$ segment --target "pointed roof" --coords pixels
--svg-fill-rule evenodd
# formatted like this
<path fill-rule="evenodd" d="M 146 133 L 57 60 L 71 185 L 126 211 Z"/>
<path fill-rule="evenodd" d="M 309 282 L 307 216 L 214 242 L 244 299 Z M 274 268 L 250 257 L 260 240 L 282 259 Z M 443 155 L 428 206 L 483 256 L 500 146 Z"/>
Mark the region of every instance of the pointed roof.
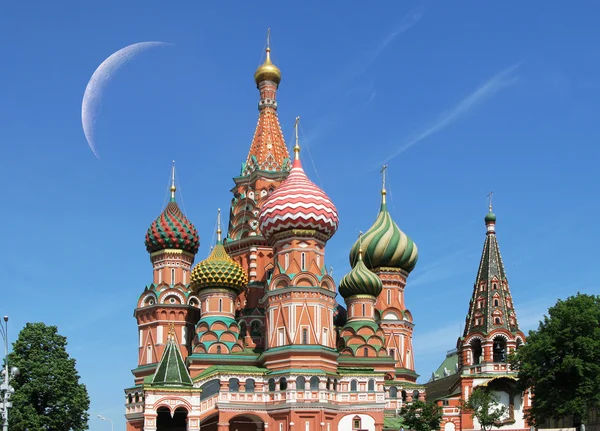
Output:
<path fill-rule="evenodd" d="M 259 117 L 250 149 L 245 163 L 242 169 L 242 176 L 246 176 L 257 170 L 272 172 L 287 172 L 291 169 L 290 156 L 282 132 L 277 113 L 276 93 L 281 77 L 279 69 L 271 62 L 270 55 L 271 50 L 268 39 L 265 63 L 256 70 L 255 78 L 260 94 L 259 107 Z"/>
<path fill-rule="evenodd" d="M 518 324 L 503 262 L 501 256 L 495 230 L 496 218 L 491 209 L 485 217 L 486 235 L 482 254 L 465 327 L 464 336 L 466 337 L 469 333 L 476 332 L 486 335 L 495 330 L 502 328 L 514 333 L 519 331 Z"/>
<path fill-rule="evenodd" d="M 173 325 L 171 324 L 166 345 L 162 356 L 151 383 L 154 386 L 192 387 L 192 380 L 185 364 L 175 338 L 175 330 Z"/>

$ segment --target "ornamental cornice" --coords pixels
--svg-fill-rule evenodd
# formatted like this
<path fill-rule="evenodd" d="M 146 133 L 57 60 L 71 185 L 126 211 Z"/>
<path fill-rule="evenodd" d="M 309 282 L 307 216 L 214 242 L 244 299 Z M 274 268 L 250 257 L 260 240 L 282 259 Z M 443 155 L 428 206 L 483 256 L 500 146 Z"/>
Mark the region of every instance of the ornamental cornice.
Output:
<path fill-rule="evenodd" d="M 301 238 L 312 239 L 321 242 L 323 246 L 328 240 L 329 236 L 322 233 L 314 229 L 290 229 L 275 234 L 270 238 L 270 242 L 275 248 L 278 244 L 278 242 L 292 238 Z"/>
<path fill-rule="evenodd" d="M 337 293 L 320 287 L 309 288 L 305 288 L 294 286 L 287 286 L 289 287 L 280 288 L 266 292 L 262 300 L 270 300 L 274 297 L 279 300 L 293 298 L 316 298 L 323 299 L 327 298 L 328 302 L 334 302 L 329 300 L 336 298 Z"/>
<path fill-rule="evenodd" d="M 150 258 L 154 258 L 161 255 L 170 256 L 180 255 L 191 258 L 193 260 L 194 256 L 195 255 L 187 251 L 179 249 L 163 249 L 150 253 Z"/>

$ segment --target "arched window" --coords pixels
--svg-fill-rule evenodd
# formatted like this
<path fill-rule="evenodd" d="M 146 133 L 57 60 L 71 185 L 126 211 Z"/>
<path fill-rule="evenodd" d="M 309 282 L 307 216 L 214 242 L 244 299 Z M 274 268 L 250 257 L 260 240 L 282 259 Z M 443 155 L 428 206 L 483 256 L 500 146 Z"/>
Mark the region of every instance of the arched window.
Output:
<path fill-rule="evenodd" d="M 391 289 L 387 289 L 387 301 L 388 305 L 391 304 Z"/>
<path fill-rule="evenodd" d="M 230 378 L 229 381 L 229 392 L 238 392 L 239 390 L 239 379 L 235 378 Z"/>
<path fill-rule="evenodd" d="M 338 389 L 338 383 L 337 379 L 334 379 L 333 384 L 333 391 L 337 391 Z"/>
<path fill-rule="evenodd" d="M 171 270 L 171 284 L 175 284 L 175 270 L 173 267 Z"/>
<path fill-rule="evenodd" d="M 245 321 L 241 321 L 239 326 L 240 328 L 239 338 L 243 340 L 245 338 L 247 330 L 247 326 Z"/>
<path fill-rule="evenodd" d="M 218 311 L 220 312 L 222 311 L 222 307 L 223 303 L 222 304 L 222 299 L 219 299 L 218 307 Z"/>
<path fill-rule="evenodd" d="M 472 364 L 476 365 L 481 363 L 483 351 L 482 350 L 481 340 L 479 339 L 473 339 L 470 344 L 471 345 L 472 357 Z"/>
<path fill-rule="evenodd" d="M 398 392 L 397 387 L 393 386 L 389 388 L 389 397 L 394 399 L 397 398 Z"/>
<path fill-rule="evenodd" d="M 497 290 L 497 284 L 495 283 L 493 283 L 493 288 L 492 286 L 493 290 Z"/>
<path fill-rule="evenodd" d="M 499 306 L 499 301 L 498 299 L 494 299 L 494 306 Z"/>
<path fill-rule="evenodd" d="M 306 270 L 306 257 L 304 252 L 302 252 L 301 255 L 301 269 L 302 271 Z"/>
<path fill-rule="evenodd" d="M 362 427 L 361 423 L 361 419 L 358 415 L 354 417 L 352 421 L 352 429 L 355 430 L 360 430 Z"/>
<path fill-rule="evenodd" d="M 245 392 L 248 393 L 253 393 L 255 390 L 255 380 L 253 379 L 246 379 L 245 384 Z"/>
<path fill-rule="evenodd" d="M 407 400 L 407 395 L 405 390 L 402 390 L 401 393 L 402 402 L 405 403 Z"/>
<path fill-rule="evenodd" d="M 355 380 L 351 380 L 350 387 L 350 391 L 356 392 L 358 390 L 357 388 L 358 382 Z"/>
<path fill-rule="evenodd" d="M 363 350 L 363 355 L 366 357 L 370 356 L 368 354 L 368 349 L 366 346 Z"/>
<path fill-rule="evenodd" d="M 329 390 L 331 389 L 331 379 L 329 378 L 327 378 L 326 385 L 326 389 Z"/>
<path fill-rule="evenodd" d="M 362 304 L 362 316 L 366 316 L 366 304 Z"/>
<path fill-rule="evenodd" d="M 129 394 L 128 395 L 127 400 L 128 404 L 132 404 L 133 400 L 133 397 L 131 393 Z"/>
<path fill-rule="evenodd" d="M 419 392 L 418 390 L 414 390 L 412 395 L 413 399 L 413 401 L 417 401 L 419 398 Z"/>
<path fill-rule="evenodd" d="M 493 341 L 493 362 L 506 362 L 506 340 L 502 337 L 495 337 Z"/>
<path fill-rule="evenodd" d="M 308 330 L 307 328 L 303 328 L 302 331 L 302 344 L 308 344 Z"/>
<path fill-rule="evenodd" d="M 222 353 L 222 349 L 221 346 L 217 346 L 216 348 L 216 352 L 217 354 L 221 354 Z"/>
<path fill-rule="evenodd" d="M 373 379 L 369 379 L 368 384 L 368 391 L 374 391 L 375 389 L 375 380 Z"/>
<path fill-rule="evenodd" d="M 275 380 L 276 379 L 272 378 L 268 380 L 268 390 L 271 392 L 275 391 Z"/>
<path fill-rule="evenodd" d="M 284 256 L 284 267 L 286 271 L 289 267 L 289 253 L 286 253 Z"/>
<path fill-rule="evenodd" d="M 287 390 L 287 379 L 285 377 L 281 377 L 279 381 L 280 390 L 282 391 Z"/>
<path fill-rule="evenodd" d="M 187 272 L 184 268 L 183 273 L 183 284 L 186 284 L 187 282 Z"/>
<path fill-rule="evenodd" d="M 305 377 L 301 376 L 298 376 L 296 380 L 296 389 L 302 391 L 304 391 L 306 387 L 306 382 Z"/>
<path fill-rule="evenodd" d="M 135 401 L 137 404 L 140 400 L 139 395 L 140 394 L 136 392 L 135 395 Z"/>
<path fill-rule="evenodd" d="M 494 319 L 494 323 L 497 325 L 501 324 L 501 321 L 500 317 L 495 317 Z"/>
<path fill-rule="evenodd" d="M 394 349 L 390 349 L 389 355 L 394 359 L 396 359 L 396 350 Z"/>
<path fill-rule="evenodd" d="M 313 390 L 318 390 L 319 388 L 319 379 L 317 376 L 313 376 L 310 380 L 310 389 Z"/>
<path fill-rule="evenodd" d="M 320 267 L 320 258 L 321 256 L 317 254 L 316 257 L 316 263 L 317 267 L 321 268 Z"/>

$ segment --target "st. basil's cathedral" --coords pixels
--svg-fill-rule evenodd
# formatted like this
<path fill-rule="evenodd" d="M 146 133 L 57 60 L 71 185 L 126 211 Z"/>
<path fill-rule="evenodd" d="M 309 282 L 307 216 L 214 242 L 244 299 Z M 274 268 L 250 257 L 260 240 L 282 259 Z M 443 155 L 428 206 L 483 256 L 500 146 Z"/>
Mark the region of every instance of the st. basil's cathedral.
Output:
<path fill-rule="evenodd" d="M 404 288 L 418 258 L 417 245 L 396 225 L 386 205 L 385 179 L 381 191 L 381 205 L 375 223 L 363 233 L 348 253 L 352 269 L 336 286 L 325 264 L 325 245 L 338 229 L 339 217 L 333 201 L 303 172 L 297 122 L 293 157 L 288 151 L 278 119 L 276 94 L 281 80 L 281 71 L 272 63 L 268 46 L 265 61 L 253 75 L 260 94 L 258 121 L 249 152 L 233 188 L 227 233 L 221 232 L 220 211 L 216 241 L 208 258 L 194 265 L 200 242 L 198 231 L 177 205 L 174 169 L 170 202 L 147 231 L 145 242 L 153 268 L 152 282 L 141 294 L 134 312 L 139 332 L 138 367 L 132 370 L 135 385 L 125 390 L 127 431 L 360 431 L 402 430 L 400 408 L 413 400 L 434 401 L 444 408 L 443 431 L 480 429 L 458 406 L 480 384 L 496 391 L 509 409 L 500 429 L 526 430 L 522 415 L 530 400 L 528 395 L 514 392 L 514 375 L 506 362 L 507 355 L 526 340 L 518 325 L 495 233 L 496 216 L 490 211 L 485 217 L 486 237 L 463 335 L 427 384 L 417 384 L 412 341 L 414 322 L 404 300 Z M 336 302 L 339 293 L 346 306 Z"/>

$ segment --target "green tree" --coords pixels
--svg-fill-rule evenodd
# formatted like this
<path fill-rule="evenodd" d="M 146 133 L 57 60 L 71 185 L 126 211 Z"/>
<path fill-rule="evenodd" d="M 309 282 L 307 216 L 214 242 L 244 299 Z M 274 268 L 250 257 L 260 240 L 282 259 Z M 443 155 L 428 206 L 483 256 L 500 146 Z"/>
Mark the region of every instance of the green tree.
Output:
<path fill-rule="evenodd" d="M 409 404 L 403 406 L 400 413 L 403 419 L 403 424 L 408 428 L 415 431 L 424 431 L 439 430 L 443 414 L 441 406 L 431 402 L 425 402 L 417 400 Z"/>
<path fill-rule="evenodd" d="M 550 418 L 572 417 L 574 426 L 579 428 L 592 407 L 600 408 L 600 313 L 600 296 L 579 294 L 560 301 L 551 307 L 536 331 L 530 331 L 526 344 L 519 348 L 510 359 L 513 369 L 518 371 L 518 388 L 522 391 L 530 388 L 532 396 L 532 406 L 526 413 L 527 419 L 535 425 L 540 425 Z"/>
<path fill-rule="evenodd" d="M 466 412 L 470 413 L 473 419 L 477 419 L 483 431 L 491 430 L 492 427 L 498 424 L 507 411 L 507 406 L 500 404 L 500 399 L 497 394 L 484 388 L 476 388 L 466 402 L 462 401 L 462 409 Z"/>
<path fill-rule="evenodd" d="M 90 402 L 85 385 L 79 383 L 79 377 L 75 367 L 75 360 L 70 358 L 66 350 L 67 339 L 59 334 L 55 326 L 47 326 L 43 323 L 29 323 L 21 330 L 9 356 L 9 365 L 19 367 L 20 375 L 11 382 L 16 391 L 12 397 L 13 405 L 9 415 L 10 431 L 45 431 L 50 430 L 73 431 L 88 430 L 88 412 Z"/>

